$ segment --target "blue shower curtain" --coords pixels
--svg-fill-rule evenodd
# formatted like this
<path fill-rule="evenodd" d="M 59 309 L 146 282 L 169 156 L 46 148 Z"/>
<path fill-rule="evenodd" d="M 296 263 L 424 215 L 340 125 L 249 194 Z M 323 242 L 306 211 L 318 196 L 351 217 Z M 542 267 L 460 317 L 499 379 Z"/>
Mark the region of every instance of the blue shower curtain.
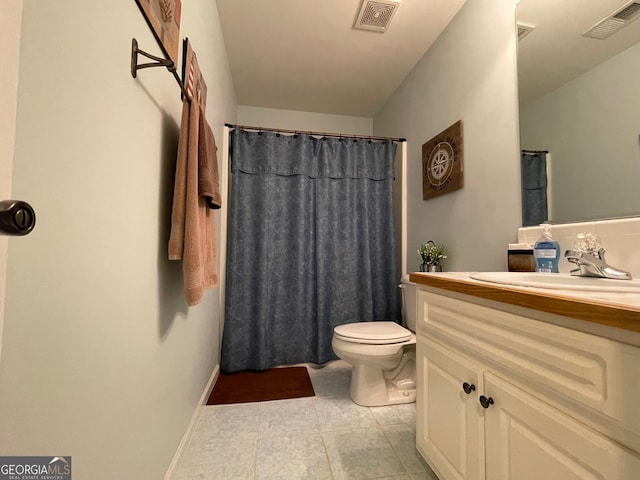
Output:
<path fill-rule="evenodd" d="M 522 208 L 523 226 L 533 226 L 538 225 L 548 220 L 547 192 L 546 151 L 530 152 L 524 150 L 521 154 L 522 201 Z"/>
<path fill-rule="evenodd" d="M 276 366 L 306 362 L 323 363 L 336 358 L 331 346 L 333 327 L 345 323 L 386 319 L 398 320 L 400 316 L 393 218 L 393 167 L 396 145 L 390 141 L 378 142 L 359 139 L 316 138 L 308 135 L 287 136 L 269 132 L 250 132 L 236 128 L 232 133 L 232 175 L 229 226 L 225 315 L 220 369 L 230 372 L 248 369 L 261 370 Z"/>

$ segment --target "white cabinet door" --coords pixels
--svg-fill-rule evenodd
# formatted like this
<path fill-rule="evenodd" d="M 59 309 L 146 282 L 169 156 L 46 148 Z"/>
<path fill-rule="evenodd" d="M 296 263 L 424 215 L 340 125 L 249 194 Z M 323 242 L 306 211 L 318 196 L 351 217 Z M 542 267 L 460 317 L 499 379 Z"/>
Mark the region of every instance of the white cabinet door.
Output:
<path fill-rule="evenodd" d="M 458 354 L 420 335 L 417 344 L 418 375 L 417 422 L 417 446 L 441 479 L 452 480 L 484 480 L 484 453 L 482 449 L 483 435 L 483 413 L 478 401 L 479 382 L 481 378 L 479 371 Z M 463 386 L 466 382 L 469 393 L 465 392 Z"/>
<path fill-rule="evenodd" d="M 483 395 L 492 398 L 494 403 L 485 410 L 485 427 L 486 477 L 492 480 L 587 480 L 593 479 L 614 480 L 637 480 L 640 473 L 640 458 L 612 441 L 491 373 L 485 373 Z"/>

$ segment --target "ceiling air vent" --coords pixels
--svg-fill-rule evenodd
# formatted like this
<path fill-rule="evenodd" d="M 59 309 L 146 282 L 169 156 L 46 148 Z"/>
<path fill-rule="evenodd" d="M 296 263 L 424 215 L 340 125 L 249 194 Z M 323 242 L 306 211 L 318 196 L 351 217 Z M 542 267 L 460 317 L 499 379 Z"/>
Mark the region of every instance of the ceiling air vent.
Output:
<path fill-rule="evenodd" d="M 358 14 L 354 28 L 362 29 L 380 32 L 385 32 L 400 6 L 400 0 L 363 0 L 361 8 Z"/>
<path fill-rule="evenodd" d="M 517 25 L 518 41 L 519 41 L 532 31 L 535 27 L 536 26 L 519 23 Z"/>
<path fill-rule="evenodd" d="M 597 23 L 583 34 L 583 36 L 599 39 L 605 39 L 612 35 L 639 17 L 640 17 L 640 2 L 633 1 L 626 4 L 621 8 L 612 14 Z"/>

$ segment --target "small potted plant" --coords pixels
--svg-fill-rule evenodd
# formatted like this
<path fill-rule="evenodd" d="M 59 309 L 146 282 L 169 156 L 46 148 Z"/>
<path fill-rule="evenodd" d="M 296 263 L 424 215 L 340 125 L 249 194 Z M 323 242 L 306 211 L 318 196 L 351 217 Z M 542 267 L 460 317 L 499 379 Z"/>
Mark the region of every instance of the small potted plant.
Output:
<path fill-rule="evenodd" d="M 422 263 L 420 267 L 420 271 L 425 272 L 438 272 L 442 271 L 441 261 L 447 258 L 445 245 L 437 244 L 430 240 L 419 247 L 418 252 L 422 259 Z"/>

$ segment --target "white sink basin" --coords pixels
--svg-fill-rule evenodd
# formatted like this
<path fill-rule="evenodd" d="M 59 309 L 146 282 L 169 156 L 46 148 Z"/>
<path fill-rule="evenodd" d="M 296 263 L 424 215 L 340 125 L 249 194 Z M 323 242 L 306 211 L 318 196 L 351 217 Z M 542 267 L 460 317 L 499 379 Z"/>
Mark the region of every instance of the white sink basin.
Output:
<path fill-rule="evenodd" d="M 640 293 L 640 281 L 636 280 L 620 280 L 586 277 L 572 276 L 568 274 L 535 273 L 519 272 L 483 272 L 470 274 L 470 278 L 486 282 L 508 285 L 551 289 L 581 291 L 623 293 Z"/>

